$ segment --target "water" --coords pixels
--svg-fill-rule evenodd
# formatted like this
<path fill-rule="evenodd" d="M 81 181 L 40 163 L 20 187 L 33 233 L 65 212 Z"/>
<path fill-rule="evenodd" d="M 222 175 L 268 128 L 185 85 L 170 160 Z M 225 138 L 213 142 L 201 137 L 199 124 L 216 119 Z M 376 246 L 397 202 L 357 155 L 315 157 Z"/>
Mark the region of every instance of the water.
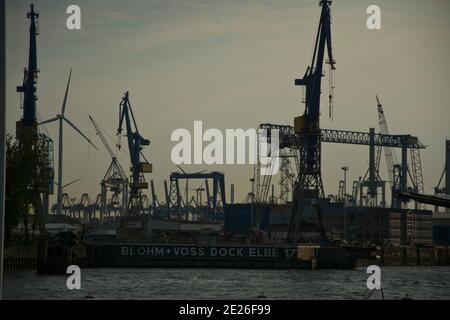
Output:
<path fill-rule="evenodd" d="M 6 273 L 4 280 L 4 299 L 85 299 L 92 294 L 97 299 L 255 299 L 262 292 L 270 299 L 363 299 L 368 275 L 364 267 L 354 270 L 251 270 L 229 269 L 82 269 L 81 290 L 68 290 L 66 286 L 67 276 L 39 276 L 32 272 Z M 407 295 L 414 299 L 450 299 L 450 267 L 383 267 L 381 281 L 385 299 L 402 299 Z M 369 299 L 381 299 L 381 293 L 377 290 Z"/>

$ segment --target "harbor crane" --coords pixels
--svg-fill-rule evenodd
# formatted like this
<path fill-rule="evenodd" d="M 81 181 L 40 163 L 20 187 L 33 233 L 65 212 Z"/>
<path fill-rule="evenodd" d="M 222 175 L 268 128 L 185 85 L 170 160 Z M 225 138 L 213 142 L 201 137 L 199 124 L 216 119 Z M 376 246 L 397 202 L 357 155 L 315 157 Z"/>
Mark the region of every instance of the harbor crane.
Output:
<path fill-rule="evenodd" d="M 126 91 L 119 105 L 119 126 L 117 134 L 120 138 L 123 130 L 122 128 L 125 121 L 126 133 L 131 163 L 131 173 L 130 190 L 128 206 L 128 214 L 136 216 L 141 214 L 143 209 L 142 194 L 142 190 L 148 189 L 148 184 L 145 180 L 144 173 L 152 173 L 152 164 L 149 163 L 142 152 L 144 146 L 150 145 L 150 141 L 141 136 L 138 129 L 131 105 L 129 99 L 129 92 Z M 119 142 L 119 149 L 121 148 L 121 144 Z"/>
<path fill-rule="evenodd" d="M 35 167 L 31 169 L 40 172 L 47 173 L 48 180 L 46 186 L 42 186 L 40 192 L 42 196 L 38 201 L 42 203 L 42 211 L 37 213 L 40 217 L 39 222 L 39 229 L 42 235 L 45 233 L 45 219 L 48 214 L 49 208 L 49 195 L 53 194 L 54 184 L 53 151 L 53 140 L 46 134 L 40 132 L 38 128 L 37 111 L 37 83 L 39 70 L 37 56 L 37 37 L 39 34 L 39 14 L 35 9 L 34 5 L 30 4 L 30 9 L 27 13 L 27 17 L 30 21 L 29 34 L 28 65 L 24 70 L 23 81 L 21 85 L 17 86 L 16 91 L 20 93 L 21 101 L 21 107 L 23 111 L 22 118 L 16 124 L 16 137 L 20 145 L 27 153 L 30 152 L 39 144 L 46 150 L 47 156 L 46 166 L 41 168 Z M 32 188 L 33 182 L 29 181 L 29 188 Z"/>
<path fill-rule="evenodd" d="M 409 168 L 406 161 L 406 156 L 407 148 L 402 148 L 403 155 L 401 164 L 399 164 L 393 151 L 390 146 L 384 146 L 387 168 L 392 191 L 392 207 L 398 207 L 409 201 L 406 197 L 402 197 L 402 200 L 399 199 L 399 192 L 403 192 L 412 191 L 420 194 L 424 194 L 424 186 L 420 150 L 419 148 L 410 148 L 411 167 Z M 389 135 L 389 132 L 385 115 L 383 108 L 378 96 L 376 94 L 378 117 L 379 119 L 380 133 L 384 135 Z M 416 209 L 426 209 L 425 204 L 416 201 Z M 407 183 L 408 179 L 408 174 L 412 183 L 412 190 L 409 190 Z M 377 164 L 379 167 L 381 155 L 381 149 L 379 149 L 377 160 Z"/>
<path fill-rule="evenodd" d="M 392 187 L 394 182 L 394 166 L 398 163 L 394 152 L 391 147 L 385 145 L 384 150 L 386 159 L 386 163 L 390 182 Z M 389 135 L 389 132 L 385 115 L 382 105 L 379 99 L 378 95 L 376 95 L 377 105 L 378 116 L 380 129 L 380 133 L 385 135 Z M 377 163 L 379 167 L 381 155 L 381 147 L 378 152 Z"/>
<path fill-rule="evenodd" d="M 39 13 L 34 10 L 34 5 L 30 4 L 30 10 L 27 14 L 27 18 L 29 18 L 31 23 L 30 22 L 29 35 L 30 35 L 28 67 L 24 69 L 24 75 L 23 84 L 17 87 L 16 91 L 23 94 L 23 119 L 21 119 L 21 127 L 32 127 L 35 131 L 37 126 L 36 111 L 36 104 L 37 98 L 36 94 L 37 90 L 36 86 L 39 70 L 37 66 L 37 35 L 39 35 L 38 24 Z"/>
<path fill-rule="evenodd" d="M 39 227 L 41 234 L 45 234 L 45 219 L 48 214 L 49 208 L 49 195 L 54 193 L 53 143 L 52 139 L 47 135 L 38 131 L 37 110 L 37 83 L 39 71 L 37 61 L 37 37 L 39 34 L 38 22 L 39 24 L 39 14 L 35 9 L 34 5 L 30 4 L 30 9 L 27 13 L 27 18 L 30 19 L 29 36 L 28 64 L 24 71 L 23 81 L 21 85 L 17 86 L 16 90 L 21 96 L 21 106 L 23 110 L 22 118 L 16 124 L 16 136 L 19 143 L 27 152 L 31 152 L 36 145 L 40 142 L 46 150 L 47 164 L 46 168 L 33 168 L 33 170 L 47 171 L 49 177 L 47 186 L 41 190 L 42 198 L 42 210 L 38 213 L 40 217 L 39 222 Z M 33 182 L 30 181 L 30 189 Z"/>
<path fill-rule="evenodd" d="M 101 220 L 107 213 L 107 194 L 109 189 L 113 194 L 111 200 L 111 205 L 119 205 L 124 214 L 128 204 L 128 179 L 126 174 L 117 158 L 116 154 L 112 150 L 102 132 L 97 124 L 91 116 L 89 116 L 91 122 L 97 134 L 111 157 L 111 162 L 101 182 L 100 216 Z M 121 195 L 121 203 L 119 200 L 119 195 Z"/>
<path fill-rule="evenodd" d="M 295 182 L 293 194 L 293 203 L 288 230 L 287 240 L 291 242 L 297 242 L 300 238 L 303 212 L 306 205 L 320 198 L 325 198 L 321 174 L 321 147 L 320 124 L 320 107 L 321 85 L 323 74 L 323 70 L 325 51 L 325 47 L 327 48 L 328 60 L 327 62 L 330 66 L 330 80 L 332 71 L 335 69 L 335 61 L 333 57 L 331 41 L 331 19 L 330 6 L 333 1 L 327 0 L 321 0 L 318 4 L 322 7 L 318 31 L 316 37 L 314 51 L 311 63 L 303 77 L 295 80 L 295 85 L 305 87 L 305 109 L 303 115 L 295 118 L 294 125 L 298 148 L 300 161 L 299 162 L 298 175 Z M 332 97 L 332 85 L 330 85 L 330 108 Z"/>

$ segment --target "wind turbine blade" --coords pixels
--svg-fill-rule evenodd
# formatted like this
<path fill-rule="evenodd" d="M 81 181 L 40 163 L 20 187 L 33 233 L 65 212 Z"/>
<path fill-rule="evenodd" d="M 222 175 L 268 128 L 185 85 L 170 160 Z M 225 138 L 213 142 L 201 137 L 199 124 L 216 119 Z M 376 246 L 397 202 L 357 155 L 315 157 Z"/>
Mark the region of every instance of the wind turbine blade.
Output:
<path fill-rule="evenodd" d="M 187 174 L 186 173 L 181 166 L 177 165 L 177 167 L 181 170 L 183 174 Z"/>
<path fill-rule="evenodd" d="M 71 79 L 72 69 L 70 71 L 68 80 L 66 89 L 64 98 L 62 106 L 62 111 L 61 115 L 63 115 L 64 116 L 66 105 L 68 93 Z"/>
<path fill-rule="evenodd" d="M 39 126 L 55 121 L 59 120 L 59 117 L 55 117 L 53 118 L 52 118 L 48 120 L 38 123 L 38 127 Z"/>
<path fill-rule="evenodd" d="M 42 118 L 40 114 L 39 109 L 36 109 L 36 113 L 38 122 L 38 124 L 41 122 Z M 42 129 L 44 132 L 46 136 L 50 137 L 50 135 L 46 127 L 44 126 L 43 125 Z"/>
<path fill-rule="evenodd" d="M 90 139 L 81 132 L 72 122 L 65 117 L 62 118 L 76 131 L 86 140 L 97 150 L 99 149 L 92 143 Z"/>
<path fill-rule="evenodd" d="M 83 179 L 80 178 L 78 179 L 77 179 L 71 182 L 66 184 L 67 185 L 63 185 L 62 189 L 63 187 L 63 189 Z"/>

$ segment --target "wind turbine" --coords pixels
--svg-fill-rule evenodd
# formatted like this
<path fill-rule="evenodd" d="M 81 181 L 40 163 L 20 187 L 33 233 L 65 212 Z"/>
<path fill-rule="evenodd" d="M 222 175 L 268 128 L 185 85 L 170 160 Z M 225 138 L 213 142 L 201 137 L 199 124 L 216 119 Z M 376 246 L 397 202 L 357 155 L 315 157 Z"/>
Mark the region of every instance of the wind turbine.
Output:
<path fill-rule="evenodd" d="M 63 183 L 62 182 L 63 156 L 63 122 L 65 121 L 86 140 L 97 150 L 99 149 L 74 125 L 65 115 L 65 112 L 67 99 L 70 83 L 71 78 L 72 70 L 70 70 L 68 81 L 66 89 L 62 106 L 61 114 L 57 114 L 56 117 L 50 119 L 42 122 L 37 125 L 42 125 L 56 121 L 59 121 L 59 140 L 58 163 L 58 180 L 57 187 L 58 185 L 57 204 L 57 214 L 62 214 Z"/>

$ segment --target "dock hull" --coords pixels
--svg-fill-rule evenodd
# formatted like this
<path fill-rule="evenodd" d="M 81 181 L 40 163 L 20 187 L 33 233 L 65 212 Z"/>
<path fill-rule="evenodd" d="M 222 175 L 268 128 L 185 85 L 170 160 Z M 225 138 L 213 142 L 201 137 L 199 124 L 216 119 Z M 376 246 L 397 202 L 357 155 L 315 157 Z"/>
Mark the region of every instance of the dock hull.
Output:
<path fill-rule="evenodd" d="M 185 245 L 139 244 L 127 244 L 96 244 L 90 245 L 91 259 L 94 267 L 112 267 L 117 268 L 124 267 L 163 267 L 186 268 L 244 268 L 267 269 L 309 269 L 326 268 L 351 269 L 356 266 L 356 258 L 341 248 L 326 248 L 322 253 L 320 248 L 308 249 L 310 253 L 306 258 L 304 254 L 299 254 L 303 248 L 295 246 L 274 246 L 228 245 L 207 246 Z"/>

